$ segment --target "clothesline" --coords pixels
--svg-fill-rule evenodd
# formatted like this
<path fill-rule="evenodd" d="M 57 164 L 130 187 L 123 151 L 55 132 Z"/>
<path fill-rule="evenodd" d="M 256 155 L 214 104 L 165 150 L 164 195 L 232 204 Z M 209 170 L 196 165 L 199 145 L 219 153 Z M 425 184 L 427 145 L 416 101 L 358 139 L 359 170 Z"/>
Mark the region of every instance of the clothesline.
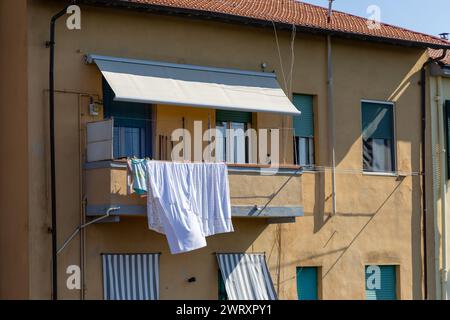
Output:
<path fill-rule="evenodd" d="M 336 167 L 334 169 L 336 173 L 341 174 L 355 174 L 359 175 L 364 174 L 378 174 L 383 175 L 389 174 L 403 176 L 420 176 L 422 172 L 416 171 L 406 171 L 382 172 L 370 172 L 360 169 L 342 168 Z M 311 173 L 321 173 L 327 172 L 333 170 L 333 167 L 323 166 L 303 166 L 303 171 Z M 166 160 L 158 160 L 150 158 L 146 158 L 146 160 L 158 162 L 184 163 L 191 163 L 196 164 L 207 163 L 204 161 L 178 160 L 174 161 Z M 270 164 L 254 164 L 256 168 L 265 169 L 276 169 L 276 165 Z M 242 164 L 227 163 L 222 161 L 216 162 L 213 160 L 209 163 L 225 163 L 227 166 L 240 165 Z M 291 164 L 279 164 L 281 170 L 286 166 Z M 244 164 L 250 166 L 253 164 Z M 129 158 L 132 159 L 138 159 L 136 158 Z"/>

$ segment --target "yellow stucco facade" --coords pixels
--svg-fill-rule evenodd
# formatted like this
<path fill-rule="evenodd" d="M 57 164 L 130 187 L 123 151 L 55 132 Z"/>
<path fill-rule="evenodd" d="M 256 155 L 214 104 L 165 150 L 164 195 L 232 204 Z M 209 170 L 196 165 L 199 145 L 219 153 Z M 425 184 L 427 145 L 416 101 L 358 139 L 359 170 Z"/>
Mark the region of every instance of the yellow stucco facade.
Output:
<path fill-rule="evenodd" d="M 181 255 L 171 255 L 164 237 L 149 230 L 144 217 L 121 217 L 120 222 L 92 225 L 82 233 L 84 242 L 77 236 L 58 257 L 59 298 L 80 299 L 80 290 L 68 290 L 66 269 L 70 265 L 85 266 L 85 299 L 102 299 L 101 253 L 161 252 L 160 299 L 218 299 L 216 252 L 265 252 L 274 285 L 280 299 L 297 299 L 296 267 L 315 266 L 320 268 L 320 297 L 324 299 L 365 299 L 365 265 L 397 265 L 397 295 L 399 299 L 423 299 L 423 286 L 420 163 L 420 69 L 426 58 L 426 50 L 333 38 L 334 99 L 336 136 L 336 215 L 332 216 L 331 183 L 329 170 L 307 171 L 290 182 L 287 190 L 274 200 L 277 205 L 302 205 L 305 215 L 288 224 L 268 224 L 265 218 L 234 218 L 235 233 L 210 237 L 206 248 Z M 82 30 L 68 31 L 63 20 L 58 22 L 56 46 L 56 134 L 58 241 L 60 245 L 84 219 L 83 202 L 87 193 L 100 204 L 119 196 L 114 190 L 125 188 L 125 172 L 103 169 L 92 172 L 83 169 L 85 124 L 103 118 L 88 116 L 89 96 L 102 100 L 102 78 L 97 66 L 84 63 L 84 55 L 91 54 L 258 71 L 262 62 L 267 63 L 267 69 L 282 74 L 273 30 L 211 21 L 203 21 L 131 11 L 89 7 L 82 7 Z M 51 250 L 50 219 L 48 121 L 48 50 L 45 45 L 50 17 L 62 7 L 59 2 L 29 0 L 22 9 L 26 14 L 26 46 L 16 49 L 24 56 L 19 62 L 26 66 L 16 88 L 21 88 L 20 94 L 7 96 L 6 105 L 21 103 L 8 114 L 8 121 L 1 115 L 2 124 L 20 121 L 22 130 L 18 138 L 28 149 L 17 151 L 27 170 L 21 179 L 29 188 L 8 189 L 17 172 L 3 162 L 2 199 L 11 199 L 2 205 L 1 219 L 15 226 L 18 222 L 24 229 L 18 236 L 20 257 L 2 265 L 0 278 L 7 279 L 14 273 L 22 274 L 23 290 L 15 294 L 2 288 L 1 297 L 21 296 L 36 299 L 49 299 L 51 295 Z M 329 157 L 327 97 L 327 42 L 324 36 L 299 33 L 295 42 L 295 62 L 291 93 L 314 94 L 316 164 L 324 169 L 330 166 Z M 362 174 L 361 103 L 362 99 L 394 102 L 397 176 Z M 282 174 L 265 179 L 248 173 L 230 174 L 231 195 L 268 195 L 290 177 Z M 175 126 L 183 115 L 193 120 L 207 121 L 209 109 L 197 110 L 185 107 L 157 106 L 159 119 L 174 119 Z M 259 113 L 254 115 L 258 128 L 291 127 L 291 117 Z M 289 166 L 293 161 L 291 132 L 282 134 L 282 163 Z M 290 32 L 279 31 L 282 61 L 290 60 Z M 12 240 L 2 231 L 2 257 L 12 255 L 6 242 Z M 120 200 L 134 204 L 143 201 L 124 194 Z M 160 122 L 159 133 L 170 132 L 170 127 Z M 195 284 L 186 282 L 189 277 L 197 277 Z M 235 198 L 235 204 L 250 204 L 256 201 L 240 202 Z M 2 146 L 7 142 L 2 134 Z M 7 67 L 8 60 L 0 60 Z M 7 133 L 9 127 L 0 126 Z"/>
<path fill-rule="evenodd" d="M 0 297 L 6 297 L 20 299 L 29 297 L 29 235 L 28 231 L 29 223 L 28 215 L 29 209 L 29 191 L 27 187 L 29 183 L 28 117 L 27 76 L 27 25 L 26 21 L 27 13 L 27 3 L 22 1 L 1 1 L 0 6 L 0 41 L 9 46 L 9 51 L 5 50 L 0 56 L 0 66 L 2 73 L 0 83 L 0 95 L 2 102 L 0 109 L 0 145 L 2 149 L 0 181 L 0 236 L 0 254 L 2 263 L 0 263 Z M 10 161 L 4 156 L 8 154 L 16 155 L 17 161 Z M 9 175 L 14 171 L 17 175 Z M 12 132 L 17 133 L 11 137 Z"/>

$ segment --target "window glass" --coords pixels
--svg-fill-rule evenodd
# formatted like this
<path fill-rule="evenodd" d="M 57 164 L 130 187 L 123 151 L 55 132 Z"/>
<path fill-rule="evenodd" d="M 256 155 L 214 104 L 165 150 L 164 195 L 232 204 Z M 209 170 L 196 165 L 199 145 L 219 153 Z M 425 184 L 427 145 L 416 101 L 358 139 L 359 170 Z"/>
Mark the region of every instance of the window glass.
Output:
<path fill-rule="evenodd" d="M 313 100 L 313 95 L 308 95 L 294 94 L 293 99 L 293 103 L 302 115 L 293 117 L 294 143 L 294 163 L 306 167 L 314 167 L 315 158 L 314 153 L 314 123 Z"/>
<path fill-rule="evenodd" d="M 295 164 L 300 165 L 306 167 L 311 167 L 312 169 L 314 162 L 314 138 L 313 138 L 294 137 L 295 141 L 294 151 L 295 153 Z"/>
<path fill-rule="evenodd" d="M 152 156 L 152 117 L 151 106 L 145 104 L 122 102 L 114 101 L 114 93 L 104 78 L 103 82 L 104 104 L 104 114 L 105 118 L 114 118 L 113 156 L 116 159 L 120 158 L 133 157 L 143 158 Z"/>
<path fill-rule="evenodd" d="M 394 149 L 394 128 L 393 105 L 387 104 L 363 102 L 362 105 L 362 128 L 363 150 L 363 170 L 369 172 L 393 172 L 395 167 Z"/>
<path fill-rule="evenodd" d="M 246 112 L 216 110 L 216 127 L 217 131 L 216 142 L 216 161 L 223 162 L 241 164 L 249 163 L 249 140 L 245 133 L 252 118 L 252 113 Z"/>
<path fill-rule="evenodd" d="M 216 149 L 215 151 L 216 161 L 221 162 L 226 162 L 226 150 L 227 140 L 226 133 L 227 123 L 225 122 L 220 122 L 216 124 L 216 131 L 217 129 L 216 138 Z"/>
<path fill-rule="evenodd" d="M 230 148 L 231 152 L 228 162 L 240 164 L 247 163 L 246 158 L 246 135 L 245 137 L 246 124 L 242 123 L 231 122 L 231 128 L 232 130 L 230 134 L 233 136 L 231 140 L 230 138 L 231 144 Z"/>

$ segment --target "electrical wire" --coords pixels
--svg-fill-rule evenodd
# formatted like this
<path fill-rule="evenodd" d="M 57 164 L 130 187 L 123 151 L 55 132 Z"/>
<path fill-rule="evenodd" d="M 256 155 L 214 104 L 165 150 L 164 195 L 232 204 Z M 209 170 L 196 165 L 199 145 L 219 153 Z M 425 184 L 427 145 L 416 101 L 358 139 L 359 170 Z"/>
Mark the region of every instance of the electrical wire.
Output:
<path fill-rule="evenodd" d="M 295 63 L 295 45 L 296 31 L 296 27 L 294 23 L 292 26 L 291 46 L 291 62 L 290 71 L 289 88 L 289 92 L 287 93 L 292 93 L 293 81 L 293 71 Z"/>
<path fill-rule="evenodd" d="M 281 69 L 284 85 L 286 92 L 288 89 L 287 79 L 284 70 L 283 63 L 281 53 L 278 36 L 275 23 L 273 20 L 272 23 L 274 31 L 276 43 L 279 58 L 280 66 Z"/>

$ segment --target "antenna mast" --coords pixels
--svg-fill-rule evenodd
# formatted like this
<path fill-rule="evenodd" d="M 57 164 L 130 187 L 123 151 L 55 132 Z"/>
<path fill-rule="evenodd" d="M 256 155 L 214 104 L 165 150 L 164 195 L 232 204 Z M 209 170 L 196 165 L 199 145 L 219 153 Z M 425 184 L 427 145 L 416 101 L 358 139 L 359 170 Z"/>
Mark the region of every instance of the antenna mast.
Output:
<path fill-rule="evenodd" d="M 329 0 L 328 14 L 327 18 L 327 22 L 330 23 L 331 23 L 332 16 L 333 10 L 333 2 L 336 0 Z"/>

